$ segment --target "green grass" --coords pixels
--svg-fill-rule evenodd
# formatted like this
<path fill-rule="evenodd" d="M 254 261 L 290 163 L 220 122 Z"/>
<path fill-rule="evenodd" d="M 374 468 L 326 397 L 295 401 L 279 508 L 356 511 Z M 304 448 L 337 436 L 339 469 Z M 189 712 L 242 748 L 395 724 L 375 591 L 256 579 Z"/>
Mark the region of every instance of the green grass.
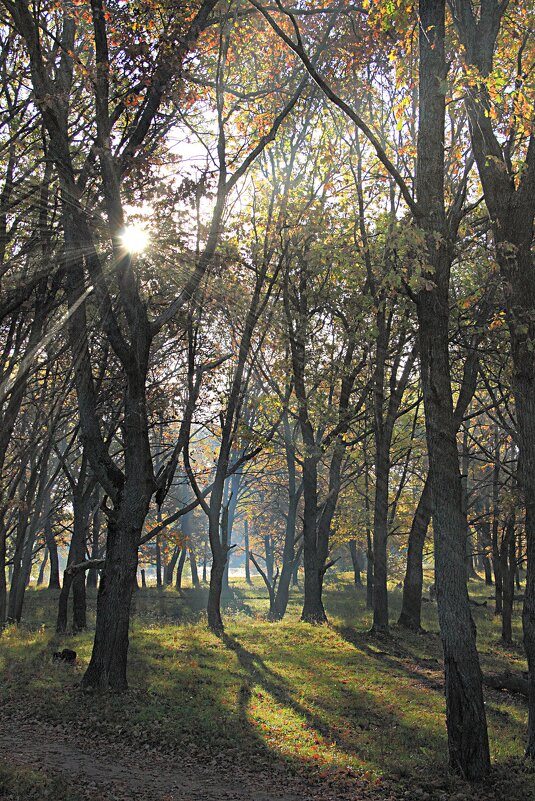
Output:
<path fill-rule="evenodd" d="M 0 703 L 31 709 L 34 716 L 50 721 L 74 721 L 95 733 L 134 744 L 206 757 L 207 752 L 229 761 L 274 765 L 323 780 L 348 781 L 357 776 L 373 783 L 388 780 L 426 787 L 430 782 L 453 792 L 459 781 L 448 776 L 440 646 L 434 604 L 424 604 L 425 634 L 410 634 L 393 626 L 393 638 L 379 640 L 369 635 L 370 613 L 365 607 L 365 591 L 356 591 L 347 575 L 330 578 L 324 594 L 330 626 L 315 627 L 299 623 L 300 596 L 294 594 L 286 621 L 274 624 L 263 619 L 267 606 L 264 589 L 258 584 L 234 583 L 226 619 L 226 634 L 219 639 L 206 629 L 203 612 L 206 590 L 187 589 L 182 599 L 174 591 L 140 590 L 132 625 L 128 696 L 82 695 L 78 685 L 91 651 L 91 633 L 59 639 L 53 632 L 56 592 L 28 590 L 24 626 L 6 630 L 0 640 Z M 533 779 L 520 764 L 528 714 L 524 700 L 502 693 L 488 692 L 486 701 L 493 760 L 513 784 L 507 798 L 533 799 Z M 498 645 L 500 630 L 490 605 L 473 609 L 483 670 L 526 669 L 521 647 L 506 650 Z M 79 664 L 75 669 L 51 661 L 51 652 L 67 644 L 78 652 Z M 490 594 L 482 582 L 471 582 L 471 597 L 484 598 Z M 399 614 L 400 592 L 391 593 L 391 621 Z M 515 639 L 521 643 L 519 611 L 515 615 Z"/>

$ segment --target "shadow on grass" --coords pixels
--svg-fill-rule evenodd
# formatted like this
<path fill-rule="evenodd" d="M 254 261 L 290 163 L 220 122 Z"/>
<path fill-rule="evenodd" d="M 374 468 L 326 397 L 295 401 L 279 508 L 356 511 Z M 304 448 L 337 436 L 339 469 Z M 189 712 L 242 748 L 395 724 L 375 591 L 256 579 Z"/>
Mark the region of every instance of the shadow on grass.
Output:
<path fill-rule="evenodd" d="M 415 649 L 406 646 L 410 635 L 406 635 L 402 644 L 399 638 L 393 636 L 382 638 L 368 632 L 360 632 L 350 627 L 336 627 L 335 629 L 347 643 L 363 651 L 372 658 L 380 661 L 390 669 L 393 674 L 404 675 L 417 680 L 429 690 L 443 693 L 443 681 L 427 675 L 422 671 L 426 670 L 430 672 L 443 671 L 442 662 L 438 657 L 423 658 L 416 653 Z M 418 636 L 422 638 L 426 637 L 433 645 L 437 644 L 435 635 L 424 634 L 418 635 L 413 634 L 412 637 Z M 415 666 L 410 668 L 407 662 Z M 375 647 L 382 644 L 383 648 Z"/>
<path fill-rule="evenodd" d="M 221 639 L 227 647 L 235 653 L 244 676 L 239 695 L 240 715 L 246 721 L 255 686 L 270 695 L 276 702 L 302 719 L 306 728 L 313 733 L 322 737 L 326 742 L 381 773 L 390 769 L 399 770 L 398 758 L 404 750 L 407 758 L 411 752 L 425 758 L 430 748 L 436 754 L 444 750 L 445 740 L 425 728 L 421 721 L 417 728 L 407 724 L 387 698 L 374 695 L 369 689 L 355 687 L 359 677 L 354 676 L 353 686 L 338 681 L 330 674 L 330 667 L 327 662 L 324 670 L 316 668 L 318 695 L 310 691 L 308 706 L 296 700 L 295 695 L 301 689 L 297 680 L 293 686 L 268 665 L 260 655 L 244 647 L 236 636 L 224 634 Z M 295 666 L 295 674 L 298 679 L 302 660 L 293 658 L 286 652 L 285 659 L 290 659 Z M 332 692 L 327 691 L 330 684 Z"/>

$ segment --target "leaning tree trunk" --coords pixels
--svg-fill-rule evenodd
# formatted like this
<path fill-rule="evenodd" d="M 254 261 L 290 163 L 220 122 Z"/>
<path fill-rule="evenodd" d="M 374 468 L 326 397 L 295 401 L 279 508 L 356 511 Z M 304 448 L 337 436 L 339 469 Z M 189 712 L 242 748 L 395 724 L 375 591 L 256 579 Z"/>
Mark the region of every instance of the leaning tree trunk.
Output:
<path fill-rule="evenodd" d="M 431 484 L 428 476 L 425 483 L 413 518 L 409 535 L 406 570 L 403 588 L 402 606 L 398 624 L 414 631 L 421 631 L 421 618 L 423 579 L 423 551 L 432 511 Z"/>
<path fill-rule="evenodd" d="M 177 566 L 175 585 L 176 591 L 180 593 L 182 588 L 182 583 L 183 571 L 186 558 L 187 554 L 187 547 L 185 543 L 181 550 L 180 555 Z"/>
<path fill-rule="evenodd" d="M 37 578 L 36 585 L 38 587 L 42 586 L 44 582 L 44 578 L 46 567 L 48 563 L 48 549 L 45 545 L 42 561 L 39 569 L 39 573 Z"/>
<path fill-rule="evenodd" d="M 171 557 L 165 568 L 164 576 L 165 586 L 170 586 L 173 582 L 173 577 L 175 568 L 181 551 L 181 547 L 176 544 Z"/>

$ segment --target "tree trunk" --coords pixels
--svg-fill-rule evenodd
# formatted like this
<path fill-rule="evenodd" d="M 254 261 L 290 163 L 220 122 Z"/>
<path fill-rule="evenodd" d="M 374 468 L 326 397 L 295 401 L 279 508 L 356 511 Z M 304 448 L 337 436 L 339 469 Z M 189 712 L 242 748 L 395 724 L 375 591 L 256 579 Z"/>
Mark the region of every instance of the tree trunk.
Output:
<path fill-rule="evenodd" d="M 206 533 L 205 535 L 203 549 L 203 558 L 202 577 L 202 581 L 205 585 L 207 582 L 207 571 L 208 549 L 208 534 Z"/>
<path fill-rule="evenodd" d="M 208 626 L 214 633 L 219 634 L 223 632 L 224 628 L 221 614 L 220 603 L 225 562 L 220 556 L 213 554 L 207 607 L 207 612 Z"/>
<path fill-rule="evenodd" d="M 389 633 L 388 605 L 387 572 L 388 515 L 388 493 L 390 464 L 386 448 L 381 447 L 382 443 L 376 448 L 376 479 L 374 509 L 373 542 L 374 589 L 373 596 L 373 623 L 372 630 L 376 633 Z"/>
<path fill-rule="evenodd" d="M 13 622 L 17 622 L 17 612 L 19 605 L 19 596 L 20 598 L 19 585 L 23 581 L 22 572 L 22 563 L 26 538 L 28 531 L 28 516 L 23 499 L 21 497 L 21 506 L 18 512 L 14 552 L 12 560 L 13 566 L 11 577 L 8 608 L 7 616 L 9 621 Z"/>
<path fill-rule="evenodd" d="M 272 615 L 271 619 L 276 620 L 282 620 L 286 612 L 289 599 L 290 585 L 294 571 L 294 560 L 290 561 L 284 561 L 282 567 L 272 606 Z"/>
<path fill-rule="evenodd" d="M 297 573 L 301 551 L 296 555 L 295 550 L 297 515 L 300 496 L 300 490 L 297 486 L 296 471 L 295 445 L 287 409 L 283 414 L 283 431 L 288 482 L 288 509 L 287 513 L 281 571 L 272 606 L 272 620 L 282 620 L 286 612 L 290 593 L 290 582 L 297 584 Z"/>
<path fill-rule="evenodd" d="M 353 568 L 354 579 L 354 583 L 356 587 L 362 587 L 362 580 L 361 575 L 362 567 L 359 555 L 359 551 L 356 540 L 350 540 L 348 544 L 349 549 L 351 557 Z"/>
<path fill-rule="evenodd" d="M 157 535 L 155 541 L 155 553 L 156 575 L 156 584 L 158 588 L 162 588 L 163 584 L 162 579 L 162 559 L 160 541 L 160 537 L 161 536 Z"/>
<path fill-rule="evenodd" d="M 227 543 L 228 547 L 227 558 L 223 579 L 223 589 L 229 591 L 229 577 L 232 537 L 234 527 L 234 523 L 238 502 L 238 497 L 242 476 L 241 471 L 237 471 L 226 481 L 230 489 L 230 496 L 228 499 L 228 526 Z M 232 461 L 234 461 L 240 456 L 237 450 L 233 449 L 232 454 Z"/>
<path fill-rule="evenodd" d="M 267 577 L 271 585 L 273 583 L 274 569 L 274 561 L 273 544 L 271 535 L 264 535 L 264 545 L 265 555 L 266 571 Z"/>
<path fill-rule="evenodd" d="M 199 580 L 197 564 L 195 550 L 191 542 L 188 549 L 189 553 L 189 557 L 191 577 L 193 587 L 197 588 L 200 584 Z"/>
<path fill-rule="evenodd" d="M 47 487 L 43 502 L 44 532 L 45 543 L 48 549 L 50 561 L 50 568 L 48 589 L 61 589 L 58 550 L 56 541 L 53 530 L 53 523 L 54 513 L 52 507 L 51 489 Z"/>
<path fill-rule="evenodd" d="M 367 533 L 367 572 L 366 576 L 367 580 L 366 589 L 366 605 L 367 609 L 373 609 L 374 580 L 373 557 L 373 544 L 370 530 L 368 528 Z"/>
<path fill-rule="evenodd" d="M 503 578 L 501 568 L 501 564 L 499 542 L 499 490 L 500 468 L 500 445 L 499 441 L 498 430 L 496 429 L 495 436 L 494 459 L 492 490 L 492 497 L 493 501 L 492 512 L 492 559 L 495 583 L 495 614 L 499 616 L 502 612 L 503 588 Z"/>
<path fill-rule="evenodd" d="M 16 586 L 15 603 L 14 615 L 13 619 L 19 624 L 21 620 L 25 594 L 30 578 L 33 559 L 33 550 L 36 538 L 35 523 L 35 518 L 28 525 L 27 533 L 21 565 L 18 583 Z"/>
<path fill-rule="evenodd" d="M 489 555 L 492 551 L 491 526 L 490 522 L 484 521 L 479 527 L 479 546 L 482 556 L 482 561 L 485 577 L 485 584 L 488 586 L 493 586 L 492 567 L 492 563 Z"/>
<path fill-rule="evenodd" d="M 220 634 L 224 631 L 224 627 L 221 612 L 221 596 L 223 584 L 223 579 L 228 552 L 227 547 L 228 521 L 228 503 L 222 507 L 221 526 L 219 520 L 219 505 L 212 510 L 209 519 L 209 536 L 212 553 L 212 561 L 207 608 L 207 616 L 209 628 L 216 634 Z"/>
<path fill-rule="evenodd" d="M 374 567 L 373 566 L 373 543 L 371 531 L 370 520 L 369 480 L 369 470 L 366 455 L 366 448 L 364 453 L 365 459 L 364 476 L 365 492 L 365 496 L 364 500 L 365 506 L 366 540 L 366 555 L 367 559 L 366 576 L 366 608 L 372 610 L 373 606 Z"/>
<path fill-rule="evenodd" d="M 175 587 L 176 591 L 181 592 L 182 584 L 183 570 L 187 554 L 187 547 L 185 543 L 180 552 L 180 556 L 178 561 L 176 574 Z"/>
<path fill-rule="evenodd" d="M 125 493 L 123 502 L 117 511 L 113 510 L 109 514 L 107 531 L 106 560 L 98 589 L 96 630 L 91 660 L 82 681 L 82 688 L 127 690 L 127 658 L 129 642 L 129 624 L 132 596 L 136 580 L 139 543 L 148 505 L 140 504 L 138 493 Z"/>
<path fill-rule="evenodd" d="M 403 589 L 402 607 L 398 623 L 407 628 L 414 631 L 421 631 L 421 617 L 423 578 L 423 551 L 432 511 L 431 483 L 428 475 L 413 518 L 409 535 L 406 570 Z"/>
<path fill-rule="evenodd" d="M 58 607 L 56 623 L 56 633 L 63 633 L 67 630 L 68 616 L 68 602 L 73 579 L 73 574 L 65 570 L 63 576 L 63 583 L 58 601 Z"/>
<path fill-rule="evenodd" d="M 300 560 L 296 560 L 296 562 L 293 570 L 292 579 L 292 586 L 297 587 L 299 586 L 299 574 Z"/>
<path fill-rule="evenodd" d="M 0 521 L 0 632 L 4 625 L 6 620 L 7 606 L 7 587 L 5 567 L 6 559 L 6 535 L 3 517 Z"/>
<path fill-rule="evenodd" d="M 501 544 L 501 571 L 503 579 L 502 633 L 501 638 L 504 643 L 508 645 L 512 644 L 512 618 L 514 597 L 515 581 L 516 555 L 515 528 L 515 517 L 513 513 L 508 519 L 506 529 L 505 535 Z"/>
<path fill-rule="evenodd" d="M 99 487 L 96 487 L 92 502 L 95 507 L 92 519 L 91 534 L 91 559 L 95 559 L 99 558 L 100 548 L 99 550 L 100 528 L 100 509 L 99 505 L 100 493 Z M 98 581 L 98 570 L 94 569 L 87 570 L 86 586 L 89 588 L 96 589 Z"/>
<path fill-rule="evenodd" d="M 61 589 L 60 578 L 60 574 L 58 550 L 51 524 L 51 519 L 47 518 L 45 522 L 45 531 L 50 561 L 50 567 L 48 587 L 50 589 Z"/>
<path fill-rule="evenodd" d="M 533 344 L 535 340 L 535 274 L 532 249 L 535 212 L 535 141 L 532 136 L 524 156 L 523 168 L 520 173 L 513 167 L 497 134 L 497 129 L 489 111 L 490 103 L 487 81 L 478 79 L 468 85 L 465 97 L 469 120 L 472 146 L 490 218 L 493 224 L 496 253 L 503 285 L 513 365 L 512 385 L 517 422 L 520 470 L 519 477 L 526 508 L 525 528 L 527 545 L 527 579 L 522 619 L 525 647 L 529 670 L 529 710 L 527 754 L 535 759 L 535 358 Z M 458 27 L 466 61 L 485 78 L 492 73 L 495 50 L 508 3 L 481 3 L 478 15 L 467 0 L 452 0 L 455 22 Z"/>
<path fill-rule="evenodd" d="M 295 580 L 296 570 L 299 564 L 302 548 L 299 548 L 297 555 L 295 552 L 295 541 L 297 514 L 297 509 L 299 497 L 296 493 L 290 500 L 286 526 L 282 566 L 272 606 L 272 620 L 282 620 L 286 612 L 289 599 L 290 585 L 293 576 Z"/>
<path fill-rule="evenodd" d="M 463 500 L 463 516 L 468 518 L 469 498 L 469 484 L 468 477 L 470 461 L 470 455 L 467 429 L 463 429 L 462 445 L 461 468 L 462 494 Z M 467 578 L 478 578 L 477 574 L 474 568 L 473 550 L 472 535 L 468 523 L 465 538 L 465 555 Z"/>
<path fill-rule="evenodd" d="M 247 585 L 252 585 L 251 577 L 249 552 L 250 554 L 249 543 L 249 526 L 247 518 L 244 521 L 244 540 L 245 562 L 245 575 Z"/>
<path fill-rule="evenodd" d="M 449 282 L 453 251 L 444 208 L 444 150 L 445 96 L 443 86 L 447 71 L 444 46 L 445 30 L 445 0 L 420 0 L 419 124 L 417 150 L 417 198 L 421 214 L 420 223 L 426 234 L 430 285 L 420 291 L 417 300 L 421 372 L 432 497 L 438 615 L 444 653 L 446 710 L 450 766 L 470 780 L 481 778 L 491 769 L 481 673 L 476 645 L 476 633 L 470 610 L 466 581 L 465 558 L 466 517 L 463 513 L 463 503 L 451 385 L 449 355 Z"/>
<path fill-rule="evenodd" d="M 523 333 L 519 335 L 520 342 L 512 335 L 514 370 L 513 385 L 520 443 L 519 478 L 525 505 L 525 532 L 527 547 L 527 567 L 524 600 L 522 615 L 524 647 L 527 655 L 529 692 L 528 699 L 528 726 L 526 755 L 535 760 L 535 361 L 533 351 L 533 343 L 535 339 L 535 317 L 532 311 L 530 338 L 526 343 Z M 519 256 L 519 269 L 527 269 L 531 264 L 531 276 L 533 276 L 533 264 L 526 257 L 523 264 Z M 532 303 L 535 294 L 530 295 Z M 523 331 L 519 323 L 518 328 Z"/>
<path fill-rule="evenodd" d="M 79 571 L 74 575 L 68 571 L 69 566 L 82 562 L 85 557 L 85 547 L 88 531 L 88 520 L 90 509 L 90 497 L 84 494 L 84 487 L 85 477 L 79 476 L 79 485 L 73 496 L 73 530 L 67 560 L 67 565 L 63 577 L 63 586 L 60 592 L 56 625 L 56 632 L 61 633 L 67 631 L 68 615 L 68 600 L 72 587 L 73 595 L 73 632 L 79 631 L 86 628 L 86 612 L 85 571 Z"/>
<path fill-rule="evenodd" d="M 324 608 L 322 599 L 323 581 L 323 567 L 319 567 L 314 556 L 305 554 L 304 557 L 304 594 L 305 598 L 301 618 L 302 621 L 310 623 L 318 624 L 327 622 L 327 617 Z"/>
<path fill-rule="evenodd" d="M 181 546 L 175 545 L 171 558 L 166 566 L 165 571 L 164 578 L 166 586 L 170 586 L 173 582 L 173 577 L 175 568 L 181 551 Z"/>
<path fill-rule="evenodd" d="M 40 567 L 36 585 L 38 587 L 42 586 L 44 582 L 44 575 L 47 563 L 48 563 L 48 549 L 45 545 L 43 557 Z"/>

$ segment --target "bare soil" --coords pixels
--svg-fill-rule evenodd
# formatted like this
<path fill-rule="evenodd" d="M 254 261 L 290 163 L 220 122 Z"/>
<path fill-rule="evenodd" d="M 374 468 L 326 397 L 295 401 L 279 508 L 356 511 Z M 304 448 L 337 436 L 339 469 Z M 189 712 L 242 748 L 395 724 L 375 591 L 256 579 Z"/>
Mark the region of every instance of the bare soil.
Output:
<path fill-rule="evenodd" d="M 296 801 L 304 796 L 300 794 L 282 794 L 266 785 L 266 776 L 261 777 L 261 785 L 253 776 L 242 770 L 234 778 L 218 775 L 218 766 L 211 761 L 207 764 L 183 769 L 183 755 L 177 753 L 175 758 L 153 752 L 140 751 L 100 739 L 85 741 L 76 734 L 66 734 L 63 727 L 45 723 L 41 721 L 6 717 L 0 711 L 0 755 L 9 766 L 42 770 L 48 775 L 64 779 L 66 788 L 97 801 L 122 801 L 126 799 L 138 801 L 226 801 Z"/>

